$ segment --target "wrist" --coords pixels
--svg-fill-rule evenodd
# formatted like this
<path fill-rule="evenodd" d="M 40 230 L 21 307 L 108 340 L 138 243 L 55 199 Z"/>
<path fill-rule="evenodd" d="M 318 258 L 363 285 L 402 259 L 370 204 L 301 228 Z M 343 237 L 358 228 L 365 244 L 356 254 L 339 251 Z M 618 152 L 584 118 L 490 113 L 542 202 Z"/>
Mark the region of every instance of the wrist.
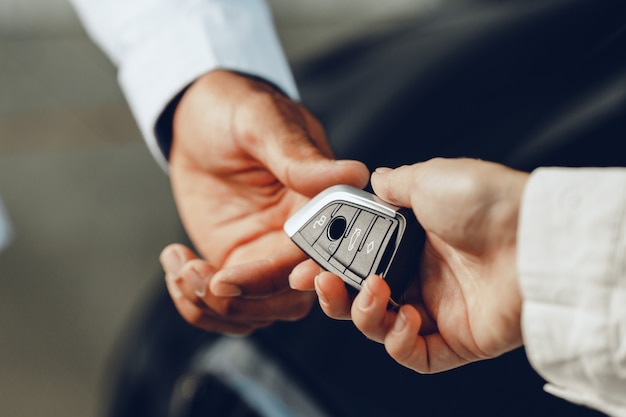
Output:
<path fill-rule="evenodd" d="M 511 322 L 511 341 L 515 347 L 521 346 L 523 342 L 521 323 L 523 299 L 519 280 L 518 263 L 517 255 L 518 253 L 518 235 L 520 212 L 524 191 L 529 178 L 529 174 L 525 172 L 513 171 L 507 190 L 508 195 L 507 199 L 510 211 L 509 216 L 510 220 L 507 228 L 510 234 L 508 243 L 503 242 L 506 249 L 507 255 L 503 257 L 505 264 L 502 271 L 509 271 L 504 276 L 508 290 L 508 299 L 505 303 L 509 305 L 509 315 Z"/>
<path fill-rule="evenodd" d="M 180 101 L 187 90 L 186 86 L 182 91 L 177 94 L 167 105 L 158 118 L 155 127 L 155 135 L 159 149 L 160 149 L 166 161 L 170 161 L 169 160 L 173 137 L 173 120 L 176 109 Z"/>

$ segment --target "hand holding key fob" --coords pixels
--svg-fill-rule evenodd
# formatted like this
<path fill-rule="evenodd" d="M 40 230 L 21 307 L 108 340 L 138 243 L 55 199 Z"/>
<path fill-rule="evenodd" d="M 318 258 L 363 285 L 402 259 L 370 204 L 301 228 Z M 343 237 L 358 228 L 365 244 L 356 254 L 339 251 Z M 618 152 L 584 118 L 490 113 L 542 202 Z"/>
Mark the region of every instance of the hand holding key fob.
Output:
<path fill-rule="evenodd" d="M 391 289 L 391 303 L 397 305 L 409 282 L 416 274 L 424 243 L 424 232 L 410 209 L 397 207 L 385 202 L 373 194 L 348 185 L 337 185 L 329 188 L 315 197 L 288 219 L 284 226 L 285 232 L 304 252 L 325 269 L 341 277 L 345 283 L 360 291 L 363 280 L 371 274 L 378 274 L 386 280 Z"/>

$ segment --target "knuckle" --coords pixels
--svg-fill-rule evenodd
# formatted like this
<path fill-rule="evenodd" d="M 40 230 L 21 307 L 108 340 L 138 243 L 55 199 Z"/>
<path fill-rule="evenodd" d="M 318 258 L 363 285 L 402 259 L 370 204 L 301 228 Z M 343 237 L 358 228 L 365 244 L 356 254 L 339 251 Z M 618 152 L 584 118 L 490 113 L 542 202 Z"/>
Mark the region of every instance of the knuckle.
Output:
<path fill-rule="evenodd" d="M 400 363 L 405 364 L 406 360 L 406 353 L 404 347 L 400 344 L 391 343 L 385 342 L 385 348 L 387 352 L 392 358 Z"/>
<path fill-rule="evenodd" d="M 256 126 L 261 125 L 275 129 L 281 127 L 288 130 L 299 131 L 305 130 L 306 122 L 303 108 L 298 104 L 278 92 L 271 90 L 258 90 L 246 96 L 238 107 L 236 117 L 241 126 Z"/>
<path fill-rule="evenodd" d="M 388 354 L 395 360 L 402 365 L 413 368 L 416 364 L 411 363 L 411 352 L 402 344 L 393 344 L 385 343 L 385 348 Z"/>
<path fill-rule="evenodd" d="M 276 107 L 275 97 L 269 92 L 260 90 L 247 95 L 245 97 L 238 108 L 238 112 L 237 115 L 246 121 L 257 121 L 264 114 L 275 109 Z"/>
<path fill-rule="evenodd" d="M 367 336 L 371 335 L 374 327 L 368 317 L 358 310 L 356 311 L 352 308 L 352 319 L 356 327 L 363 333 Z"/>
<path fill-rule="evenodd" d="M 365 335 L 372 339 L 377 341 L 381 341 L 384 336 L 384 332 L 383 328 L 382 323 L 379 319 L 373 318 L 375 319 L 369 319 L 362 318 L 360 323 L 359 328 Z"/>
<path fill-rule="evenodd" d="M 308 315 L 316 299 L 316 297 L 311 293 L 300 293 L 297 292 L 290 294 L 289 298 L 284 301 L 283 307 L 278 307 L 278 310 L 273 310 L 272 316 L 279 320 L 286 321 L 296 321 Z"/>
<path fill-rule="evenodd" d="M 295 321 L 303 318 L 308 315 L 312 307 L 313 303 L 311 300 L 307 299 L 306 300 L 302 300 L 294 305 L 294 307 L 290 311 L 286 320 L 291 321 Z"/>
<path fill-rule="evenodd" d="M 235 318 L 240 314 L 241 310 L 239 304 L 235 298 L 228 297 L 224 299 L 216 306 L 215 305 L 215 310 L 219 316 L 226 318 Z"/>
<path fill-rule="evenodd" d="M 195 327 L 201 327 L 204 316 L 204 314 L 201 309 L 197 308 L 190 308 L 186 309 L 180 310 L 179 311 L 181 315 L 186 322 Z"/>

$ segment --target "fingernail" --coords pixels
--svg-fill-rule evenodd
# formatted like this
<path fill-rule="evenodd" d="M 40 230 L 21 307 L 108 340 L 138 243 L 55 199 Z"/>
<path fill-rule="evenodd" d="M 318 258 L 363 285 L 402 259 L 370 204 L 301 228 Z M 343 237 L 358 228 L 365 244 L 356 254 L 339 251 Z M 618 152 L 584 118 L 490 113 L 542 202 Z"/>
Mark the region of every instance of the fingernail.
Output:
<path fill-rule="evenodd" d="M 403 332 L 407 324 L 407 322 L 405 314 L 400 310 L 396 317 L 392 330 L 393 333 L 397 333 L 398 334 Z"/>
<path fill-rule="evenodd" d="M 290 289 L 295 290 L 296 290 L 298 289 L 294 287 L 292 283 L 292 277 L 291 273 L 288 277 L 288 281 Z"/>
<path fill-rule="evenodd" d="M 218 281 L 214 282 L 211 288 L 212 292 L 215 296 L 224 297 L 232 297 L 241 296 L 242 292 L 241 288 L 232 284 Z"/>
<path fill-rule="evenodd" d="M 172 298 L 180 298 L 184 295 L 178 285 L 182 278 L 171 273 L 166 273 L 165 276 L 166 284 Z"/>
<path fill-rule="evenodd" d="M 369 309 L 373 306 L 374 302 L 374 298 L 372 293 L 366 283 L 362 288 L 360 293 L 358 296 L 358 308 L 363 311 L 365 311 Z"/>
<path fill-rule="evenodd" d="M 378 174 L 382 174 L 386 173 L 390 171 L 392 171 L 392 169 L 387 167 L 378 167 L 374 172 Z"/>
<path fill-rule="evenodd" d="M 292 283 L 292 280 L 295 280 L 294 276 L 297 276 L 298 272 L 297 273 L 298 266 L 296 266 L 290 273 L 288 277 L 288 279 L 289 287 L 294 290 L 297 290 Z"/>
<path fill-rule="evenodd" d="M 179 272 L 183 265 L 182 259 L 178 252 L 175 248 L 166 248 L 162 253 L 160 258 L 163 268 L 166 272 L 176 274 Z"/>
<path fill-rule="evenodd" d="M 314 281 L 315 288 L 320 304 L 324 305 L 328 305 L 328 299 L 326 295 L 322 290 L 319 284 L 319 275 L 316 275 Z"/>
<path fill-rule="evenodd" d="M 298 291 L 300 291 L 300 289 L 291 281 L 295 281 L 296 278 L 294 278 L 293 273 L 289 275 L 288 280 L 289 285 L 290 289 Z"/>
<path fill-rule="evenodd" d="M 194 290 L 194 294 L 199 297 L 204 297 L 206 294 L 206 285 L 204 280 L 200 273 L 194 268 L 190 268 L 184 275 L 184 277 L 188 282 Z"/>

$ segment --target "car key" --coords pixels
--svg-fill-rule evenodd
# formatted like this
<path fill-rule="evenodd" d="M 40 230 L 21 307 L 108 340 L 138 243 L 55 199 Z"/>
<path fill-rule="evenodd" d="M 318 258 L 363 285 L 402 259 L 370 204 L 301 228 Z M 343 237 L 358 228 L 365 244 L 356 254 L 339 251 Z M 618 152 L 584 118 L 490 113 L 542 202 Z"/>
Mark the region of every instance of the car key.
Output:
<path fill-rule="evenodd" d="M 343 281 L 359 291 L 364 279 L 371 274 L 378 274 L 386 280 L 391 289 L 391 305 L 396 306 L 411 279 L 416 276 L 424 241 L 424 232 L 410 209 L 397 207 L 388 203 L 371 193 L 346 185 L 338 185 L 329 188 L 319 194 L 288 219 L 284 226 L 285 232 L 300 248 L 323 268 L 341 277 Z"/>

